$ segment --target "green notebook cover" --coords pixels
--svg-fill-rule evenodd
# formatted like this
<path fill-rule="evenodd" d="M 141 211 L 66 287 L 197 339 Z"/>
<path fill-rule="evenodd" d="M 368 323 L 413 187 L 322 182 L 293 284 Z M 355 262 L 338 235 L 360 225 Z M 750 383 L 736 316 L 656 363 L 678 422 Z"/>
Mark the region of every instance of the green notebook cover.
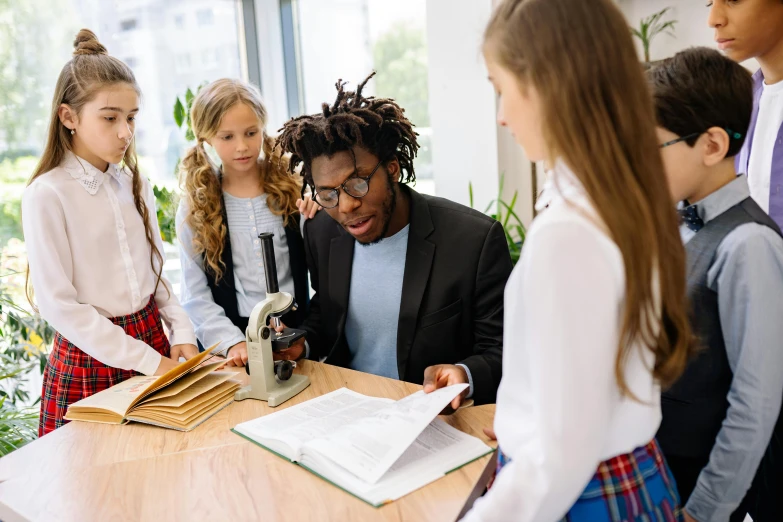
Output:
<path fill-rule="evenodd" d="M 241 437 L 279 457 L 288 462 L 298 466 L 306 470 L 332 485 L 342 490 L 350 495 L 375 508 L 378 508 L 393 502 L 393 500 L 388 500 L 375 504 L 361 497 L 333 482 L 324 476 L 297 462 L 293 462 L 286 457 L 237 431 L 232 428 L 231 431 Z M 475 461 L 495 452 L 495 449 L 491 448 L 487 452 L 446 472 L 444 475 L 445 476 Z"/>

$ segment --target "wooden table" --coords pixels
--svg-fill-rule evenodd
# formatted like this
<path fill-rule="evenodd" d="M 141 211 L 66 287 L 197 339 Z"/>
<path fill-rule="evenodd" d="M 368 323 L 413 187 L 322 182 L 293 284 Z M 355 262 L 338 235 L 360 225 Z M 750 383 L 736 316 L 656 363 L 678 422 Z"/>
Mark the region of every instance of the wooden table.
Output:
<path fill-rule="evenodd" d="M 0 459 L 0 521 L 13 522 L 20 520 L 60 521 L 150 520 L 159 521 L 200 520 L 309 521 L 328 520 L 441 521 L 454 520 L 492 456 L 486 456 L 393 503 L 377 509 L 370 506 L 325 481 L 229 431 L 234 425 L 302 402 L 345 386 L 363 394 L 399 399 L 422 388 L 416 385 L 315 362 L 304 361 L 296 371 L 310 376 L 311 385 L 302 393 L 277 408 L 269 408 L 266 402 L 251 400 L 233 403 L 193 431 L 185 433 L 138 424 L 120 426 L 78 422 L 73 422 Z M 456 428 L 488 442 L 481 429 L 492 424 L 494 405 L 465 408 L 443 419 Z"/>

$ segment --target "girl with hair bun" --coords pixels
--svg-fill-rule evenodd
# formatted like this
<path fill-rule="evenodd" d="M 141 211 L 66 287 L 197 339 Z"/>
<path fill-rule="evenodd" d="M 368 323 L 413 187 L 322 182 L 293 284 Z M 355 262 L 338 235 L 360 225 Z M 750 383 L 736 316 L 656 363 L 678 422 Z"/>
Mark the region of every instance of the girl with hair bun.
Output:
<path fill-rule="evenodd" d="M 175 367 L 180 356 L 189 358 L 198 353 L 193 327 L 163 275 L 163 247 L 157 223 L 153 191 L 147 179 L 139 173 L 134 141 L 135 119 L 139 109 L 140 89 L 129 66 L 109 55 L 94 33 L 84 28 L 75 36 L 73 58 L 63 67 L 56 84 L 45 150 L 23 193 L 22 216 L 29 263 L 27 292 L 29 300 L 56 331 L 55 342 L 44 372 L 39 429 L 39 437 L 65 424 L 64 415 L 69 405 L 138 374 L 160 375 Z M 167 323 L 171 343 L 164 332 L 162 321 Z"/>

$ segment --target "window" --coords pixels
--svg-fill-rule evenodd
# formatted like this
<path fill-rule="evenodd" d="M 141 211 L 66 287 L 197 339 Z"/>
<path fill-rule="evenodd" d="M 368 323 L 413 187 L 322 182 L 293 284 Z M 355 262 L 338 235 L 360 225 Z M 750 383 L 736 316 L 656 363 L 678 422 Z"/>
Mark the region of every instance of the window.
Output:
<path fill-rule="evenodd" d="M 179 74 L 185 74 L 189 72 L 191 67 L 190 53 L 183 53 L 176 56 L 175 63 L 175 71 Z"/>
<path fill-rule="evenodd" d="M 137 28 L 137 20 L 135 19 L 130 19 L 128 20 L 124 20 L 120 22 L 120 29 L 124 32 L 133 30 Z"/>
<path fill-rule="evenodd" d="M 214 18 L 212 9 L 203 9 L 198 11 L 197 12 L 197 21 L 199 26 L 203 26 L 212 25 L 214 21 Z"/>
<path fill-rule="evenodd" d="M 174 122 L 173 109 L 176 96 L 183 97 L 188 88 L 195 90 L 200 84 L 223 77 L 242 77 L 241 57 L 244 41 L 239 38 L 240 3 L 233 0 L 127 0 L 121 2 L 86 2 L 82 0 L 27 0 L 23 2 L 6 2 L 0 9 L 0 20 L 13 20 L 13 24 L 0 24 L 0 41 L 14 43 L 10 52 L 0 53 L 0 71 L 14 70 L 14 75 L 0 75 L 0 218 L 0 276 L 12 267 L 24 269 L 26 261 L 20 218 L 20 199 L 27 179 L 38 161 L 46 138 L 51 98 L 59 72 L 72 55 L 74 35 L 83 27 L 92 28 L 112 56 L 120 58 L 133 69 L 143 95 L 135 138 L 141 171 L 155 183 L 176 190 L 175 167 L 188 145 L 183 131 Z M 25 303 L 23 291 L 24 277 L 13 279 L 12 294 L 15 302 Z M 169 253 L 165 273 L 176 280 L 176 253 Z M 197 13 L 199 23 L 185 23 L 191 9 Z M 8 285 L 9 278 L 4 278 L 0 285 Z M 207 69 L 201 61 L 211 64 Z"/>
<path fill-rule="evenodd" d="M 209 48 L 202 51 L 202 65 L 206 68 L 212 68 L 218 66 L 219 54 L 219 49 L 215 48 Z"/>
<path fill-rule="evenodd" d="M 365 92 L 372 95 L 393 98 L 404 108 L 408 117 L 414 124 L 419 135 L 420 148 L 415 164 L 418 181 L 416 187 L 420 192 L 433 193 L 435 189 L 432 172 L 431 135 L 428 110 L 428 78 L 425 1 L 417 0 L 398 0 L 394 2 L 370 2 L 366 0 L 298 0 L 295 4 L 298 24 L 295 30 L 299 43 L 299 80 L 300 96 L 303 100 L 302 112 L 309 113 L 319 112 L 323 102 L 332 102 L 335 96 L 334 83 L 340 78 L 349 81 L 348 87 L 354 87 L 373 70 L 377 71 L 375 78 L 371 80 Z"/>

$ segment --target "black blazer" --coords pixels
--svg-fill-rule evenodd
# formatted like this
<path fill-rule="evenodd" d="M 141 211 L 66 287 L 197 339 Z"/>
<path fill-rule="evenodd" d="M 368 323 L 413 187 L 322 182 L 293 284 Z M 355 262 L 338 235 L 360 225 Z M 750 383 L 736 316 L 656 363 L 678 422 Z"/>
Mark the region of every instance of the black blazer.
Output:
<path fill-rule="evenodd" d="M 304 319 L 309 303 L 308 281 L 303 239 L 300 230 L 300 216 L 298 212 L 290 217 L 285 229 L 286 238 L 289 251 L 290 265 L 294 283 L 295 293 L 294 297 L 298 306 L 298 310 L 290 312 L 282 318 L 285 324 L 292 327 L 298 326 Z M 222 207 L 223 219 L 226 229 L 223 252 L 221 258 L 225 267 L 223 276 L 218 283 L 213 271 L 204 262 L 204 270 L 214 301 L 224 309 L 226 316 L 244 333 L 248 323 L 248 318 L 239 315 L 233 268 L 233 257 L 227 218 L 224 203 Z"/>
<path fill-rule="evenodd" d="M 409 195 L 411 206 L 409 236 L 401 299 L 397 346 L 398 371 L 402 380 L 422 384 L 425 368 L 432 365 L 463 363 L 470 369 L 474 387 L 474 400 L 477 404 L 494 402 L 502 371 L 503 311 L 504 287 L 512 269 L 512 265 L 504 231 L 500 223 L 482 213 L 444 199 L 422 195 L 405 186 L 400 186 Z M 349 367 L 351 356 L 344 333 L 348 304 L 355 239 L 324 211 L 305 223 L 305 249 L 314 295 L 311 302 L 309 314 L 302 326 L 306 331 L 312 360 L 326 357 L 326 363 Z"/>

